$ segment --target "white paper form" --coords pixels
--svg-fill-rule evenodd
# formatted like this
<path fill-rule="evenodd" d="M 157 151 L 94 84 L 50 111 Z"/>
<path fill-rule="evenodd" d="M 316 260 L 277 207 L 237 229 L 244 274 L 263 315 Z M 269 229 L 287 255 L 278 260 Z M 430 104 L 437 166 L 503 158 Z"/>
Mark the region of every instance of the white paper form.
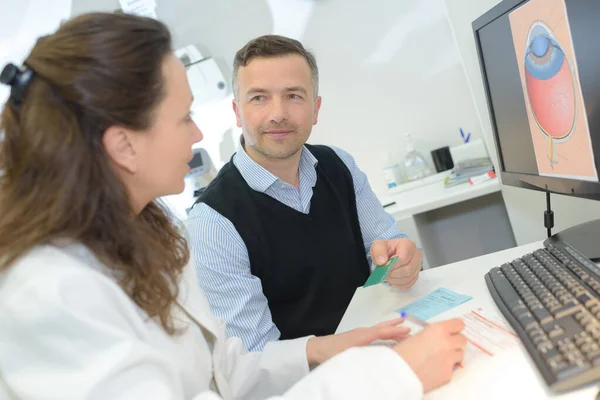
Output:
<path fill-rule="evenodd" d="M 469 341 L 465 350 L 465 360 L 464 364 L 467 366 L 473 361 L 478 358 L 485 357 L 493 357 L 506 351 L 518 345 L 519 341 L 518 337 L 511 327 L 503 321 L 500 317 L 486 312 L 483 309 L 479 308 L 465 314 L 460 317 L 465 322 L 465 328 L 462 333 L 466 336 Z"/>
<path fill-rule="evenodd" d="M 143 16 L 152 18 L 157 19 L 156 8 L 156 4 L 155 0 L 119 0 L 120 5 L 122 9 L 125 13 Z"/>

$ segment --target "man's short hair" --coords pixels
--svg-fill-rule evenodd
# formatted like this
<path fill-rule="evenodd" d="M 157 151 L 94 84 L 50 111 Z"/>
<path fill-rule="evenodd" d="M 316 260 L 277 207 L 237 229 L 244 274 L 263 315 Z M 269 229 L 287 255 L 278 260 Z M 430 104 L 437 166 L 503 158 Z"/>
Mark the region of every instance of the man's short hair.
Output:
<path fill-rule="evenodd" d="M 316 98 L 318 91 L 318 69 L 314 55 L 303 47 L 301 42 L 290 38 L 278 35 L 264 35 L 250 41 L 236 53 L 233 65 L 233 77 L 232 82 L 234 94 L 237 97 L 238 88 L 237 77 L 240 66 L 245 67 L 253 58 L 262 57 L 268 58 L 271 57 L 277 57 L 292 54 L 297 54 L 303 57 L 307 62 L 311 70 L 314 93 Z"/>

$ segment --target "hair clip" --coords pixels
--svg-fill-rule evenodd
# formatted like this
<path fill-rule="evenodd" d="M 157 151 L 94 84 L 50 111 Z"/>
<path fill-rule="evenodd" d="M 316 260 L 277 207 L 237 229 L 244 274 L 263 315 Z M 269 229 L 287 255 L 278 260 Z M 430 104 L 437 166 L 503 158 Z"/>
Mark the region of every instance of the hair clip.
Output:
<path fill-rule="evenodd" d="M 23 101 L 27 87 L 35 74 L 33 70 L 26 65 L 24 65 L 22 69 L 11 63 L 10 63 L 5 66 L 0 74 L 0 83 L 2 83 L 11 86 L 11 94 L 9 99 L 12 103 L 14 107 L 18 110 Z"/>

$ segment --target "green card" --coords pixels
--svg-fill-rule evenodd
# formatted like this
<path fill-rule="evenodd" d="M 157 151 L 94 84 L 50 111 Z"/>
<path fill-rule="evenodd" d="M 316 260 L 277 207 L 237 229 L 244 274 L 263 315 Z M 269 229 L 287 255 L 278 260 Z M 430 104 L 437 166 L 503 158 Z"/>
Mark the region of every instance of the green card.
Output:
<path fill-rule="evenodd" d="M 380 283 L 384 281 L 392 267 L 399 257 L 395 256 L 390 258 L 387 263 L 381 266 L 376 266 L 367 280 L 363 287 L 366 287 Z"/>

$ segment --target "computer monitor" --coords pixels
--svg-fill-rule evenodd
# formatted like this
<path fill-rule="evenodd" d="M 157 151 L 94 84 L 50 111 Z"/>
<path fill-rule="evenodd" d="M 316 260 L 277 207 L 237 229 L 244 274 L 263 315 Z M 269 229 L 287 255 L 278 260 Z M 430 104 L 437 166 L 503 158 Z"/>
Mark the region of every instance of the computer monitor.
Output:
<path fill-rule="evenodd" d="M 600 200 L 600 39 L 600 0 L 504 0 L 472 23 L 499 163 L 499 171 L 503 185 Z M 597 240 L 600 235 L 600 223 L 589 223 L 584 230 L 577 230 L 577 237 L 569 240 L 573 246 L 581 248 L 599 248 Z M 594 242 L 587 241 L 581 237 L 594 233 Z M 590 259 L 600 255 L 600 250 L 594 249 L 595 254 L 586 254 Z"/>

